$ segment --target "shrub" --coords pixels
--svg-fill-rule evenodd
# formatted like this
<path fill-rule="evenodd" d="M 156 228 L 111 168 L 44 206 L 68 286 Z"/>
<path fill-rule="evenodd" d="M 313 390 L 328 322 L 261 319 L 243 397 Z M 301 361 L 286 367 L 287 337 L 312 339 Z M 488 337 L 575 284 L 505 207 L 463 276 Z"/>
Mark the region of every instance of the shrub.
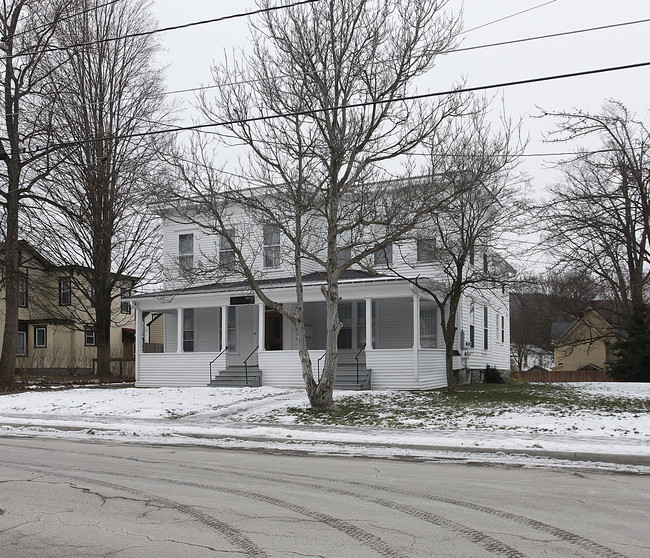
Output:
<path fill-rule="evenodd" d="M 487 365 L 483 372 L 484 382 L 487 383 L 498 384 L 502 384 L 506 382 L 503 377 L 499 371 L 494 367 Z"/>

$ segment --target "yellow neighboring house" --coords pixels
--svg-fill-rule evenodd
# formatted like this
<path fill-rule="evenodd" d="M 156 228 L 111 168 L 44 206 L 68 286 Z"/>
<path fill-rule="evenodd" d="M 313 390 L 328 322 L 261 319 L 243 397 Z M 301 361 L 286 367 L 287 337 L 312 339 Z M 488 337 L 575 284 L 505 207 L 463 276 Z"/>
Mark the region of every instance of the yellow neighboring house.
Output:
<path fill-rule="evenodd" d="M 89 271 L 79 266 L 55 266 L 26 242 L 20 243 L 19 314 L 16 372 L 34 375 L 54 375 L 89 374 L 93 372 L 97 349 L 93 318 L 92 290 L 84 286 L 83 271 Z M 118 297 L 113 303 L 113 323 L 111 327 L 111 358 L 116 359 L 111 366 L 111 371 L 117 375 L 134 376 L 133 360 L 135 335 L 135 320 L 130 303 L 121 301 Z M 0 328 L 4 329 L 4 291 L 0 295 Z M 120 288 L 123 294 L 130 292 L 132 280 L 126 277 Z M 0 331 L 0 348 L 2 343 L 2 336 Z"/>
<path fill-rule="evenodd" d="M 624 333 L 610 324 L 594 307 L 590 306 L 579 319 L 573 322 L 555 342 L 553 370 L 579 370 L 587 368 L 604 369 L 615 360 L 612 350 L 614 343 L 624 337 Z"/>

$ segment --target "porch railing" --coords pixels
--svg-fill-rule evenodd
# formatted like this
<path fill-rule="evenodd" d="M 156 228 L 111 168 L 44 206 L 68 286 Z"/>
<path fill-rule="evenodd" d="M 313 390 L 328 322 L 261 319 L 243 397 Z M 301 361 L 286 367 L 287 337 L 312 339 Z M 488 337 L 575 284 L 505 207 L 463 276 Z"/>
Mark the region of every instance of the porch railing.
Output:
<path fill-rule="evenodd" d="M 248 361 L 258 349 L 260 347 L 256 346 L 246 358 L 244 361 L 245 373 L 245 385 L 248 386 Z"/>
<path fill-rule="evenodd" d="M 212 364 L 220 358 L 228 349 L 227 345 L 209 364 L 210 378 L 210 382 L 211 384 L 213 380 L 212 369 Z"/>
<path fill-rule="evenodd" d="M 356 382 L 358 385 L 359 381 L 359 357 L 361 353 L 365 350 L 366 346 L 365 342 L 355 356 L 356 366 Z"/>

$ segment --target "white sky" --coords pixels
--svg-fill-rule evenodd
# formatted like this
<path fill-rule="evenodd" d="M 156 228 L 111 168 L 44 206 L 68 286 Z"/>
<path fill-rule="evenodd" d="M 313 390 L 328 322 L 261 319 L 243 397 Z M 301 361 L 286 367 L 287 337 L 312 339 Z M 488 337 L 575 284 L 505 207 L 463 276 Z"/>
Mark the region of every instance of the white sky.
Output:
<path fill-rule="evenodd" d="M 446 90 L 463 77 L 469 87 L 650 61 L 650 22 L 625 27 L 451 54 L 440 58 L 436 68 L 419 92 Z M 576 30 L 650 18 L 650 2 L 646 0 L 492 0 L 450 0 L 449 6 L 454 10 L 463 10 L 466 33 L 461 46 L 465 47 Z M 550 153 L 568 150 L 564 146 L 543 144 L 543 133 L 553 128 L 553 121 L 532 118 L 540 107 L 551 110 L 579 108 L 596 112 L 609 97 L 621 101 L 643 118 L 648 117 L 650 67 L 493 90 L 495 112 L 502 107 L 513 120 L 523 119 L 523 130 L 530 138 L 528 153 Z M 247 17 L 161 34 L 160 40 L 165 50 L 162 62 L 167 65 L 167 90 L 177 90 L 209 84 L 211 62 L 222 60 L 225 51 L 246 46 Z M 161 27 L 214 18 L 255 9 L 255 0 L 228 2 L 220 0 L 153 0 L 154 13 Z M 541 195 L 557 174 L 547 168 L 558 157 L 528 157 L 521 168 L 530 174 L 535 192 Z M 173 96 L 187 102 L 185 116 L 190 117 L 192 93 Z M 502 18 L 508 18 L 475 30 L 470 30 Z M 507 17 L 531 8 L 535 9 L 512 17 Z"/>

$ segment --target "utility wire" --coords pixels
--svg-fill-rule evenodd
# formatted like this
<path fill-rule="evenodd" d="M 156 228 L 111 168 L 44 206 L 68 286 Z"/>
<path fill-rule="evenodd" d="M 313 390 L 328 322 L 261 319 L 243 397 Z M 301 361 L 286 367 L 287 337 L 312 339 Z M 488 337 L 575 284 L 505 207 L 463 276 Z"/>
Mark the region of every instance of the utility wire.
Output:
<path fill-rule="evenodd" d="M 9 56 L 0 57 L 0 60 L 6 60 L 12 58 L 27 56 L 49 52 L 54 52 L 73 49 L 103 43 L 113 42 L 128 39 L 154 35 L 154 34 L 183 29 L 219 22 L 261 14 L 312 3 L 319 2 L 322 0 L 300 0 L 289 4 L 279 5 L 246 12 L 242 12 L 205 20 L 197 21 L 179 25 L 155 29 L 113 37 L 69 45 L 65 46 L 51 47 L 36 51 L 20 53 Z"/>
<path fill-rule="evenodd" d="M 540 8 L 551 4 L 556 2 L 558 0 L 552 0 L 532 7 L 509 15 L 486 23 L 470 29 L 463 33 L 469 33 L 480 29 L 500 22 L 517 16 Z"/>
<path fill-rule="evenodd" d="M 525 79 L 471 87 L 460 88 L 437 92 L 418 94 L 383 100 L 370 101 L 317 109 L 311 109 L 280 114 L 262 115 L 254 117 L 176 127 L 137 133 L 102 137 L 52 144 L 46 147 L 31 151 L 32 153 L 45 150 L 84 144 L 101 141 L 158 135 L 183 131 L 200 131 L 205 129 L 268 121 L 280 118 L 289 118 L 312 115 L 340 110 L 378 106 L 396 102 L 405 102 L 452 95 L 539 83 L 558 80 L 640 68 L 650 66 L 650 61 L 633 64 L 588 70 L 584 71 Z"/>

